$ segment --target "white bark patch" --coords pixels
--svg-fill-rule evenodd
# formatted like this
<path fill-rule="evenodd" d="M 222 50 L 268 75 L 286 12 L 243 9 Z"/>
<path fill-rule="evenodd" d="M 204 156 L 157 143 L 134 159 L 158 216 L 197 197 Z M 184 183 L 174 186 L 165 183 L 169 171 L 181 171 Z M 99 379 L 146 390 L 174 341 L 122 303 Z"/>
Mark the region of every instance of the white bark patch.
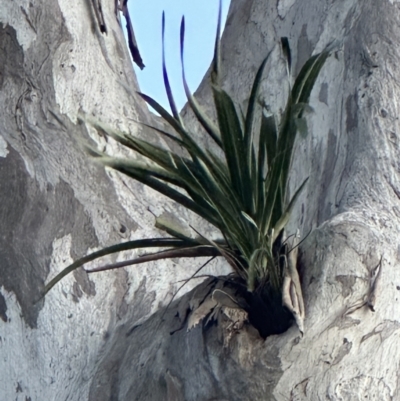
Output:
<path fill-rule="evenodd" d="M 278 2 L 277 9 L 279 15 L 282 19 L 285 18 L 286 15 L 289 10 L 294 4 L 296 0 L 281 0 Z"/>
<path fill-rule="evenodd" d="M 7 314 L 9 321 L 0 325 L 0 358 L 7 368 L 7 373 L 0 376 L 0 384 L 2 399 L 8 400 L 15 399 L 47 400 L 54 399 L 54 393 L 57 399 L 68 399 L 72 401 L 77 401 L 88 398 L 90 379 L 93 376 L 99 351 L 107 336 L 107 329 L 116 312 L 108 309 L 115 292 L 110 290 L 110 286 L 103 278 L 103 283 L 96 282 L 97 297 L 98 302 L 94 302 L 92 297 L 83 296 L 78 303 L 71 302 L 71 292 L 74 279 L 69 275 L 46 296 L 45 305 L 38 322 L 38 327 L 35 331 L 27 329 L 18 303 L 14 295 L 2 290 L 7 303 Z M 15 398 L 17 393 L 19 398 Z"/>
<path fill-rule="evenodd" d="M 114 31 L 121 29 L 117 22 L 117 17 L 111 13 L 111 18 L 107 22 L 108 34 L 103 34 L 96 28 L 93 32 L 87 24 L 88 20 L 96 24 L 92 17 L 88 15 L 87 19 L 82 19 L 81 14 L 88 14 L 88 6 L 82 2 L 76 3 L 73 8 L 68 0 L 60 0 L 59 6 L 65 19 L 65 24 L 73 40 L 64 43 L 60 46 L 55 55 L 53 65 L 53 80 L 57 103 L 60 107 L 60 112 L 66 114 L 72 121 L 76 121 L 78 110 L 89 113 L 96 118 L 100 115 L 103 122 L 120 124 L 127 114 L 132 119 L 137 120 L 138 116 L 132 101 L 120 82 L 120 80 L 125 82 L 121 64 L 112 60 L 121 60 L 121 54 L 125 48 L 125 43 L 118 43 L 118 39 Z M 98 57 L 101 50 L 102 56 Z"/>
<path fill-rule="evenodd" d="M 77 401 L 88 398 L 90 380 L 96 369 L 96 362 L 101 348 L 108 336 L 108 328 L 115 324 L 116 307 L 112 305 L 115 298 L 115 287 L 110 284 L 110 275 L 93 275 L 89 278 L 95 282 L 96 290 L 95 298 L 84 294 L 79 298 L 79 302 L 73 302 L 73 287 L 75 280 L 72 274 L 67 276 L 46 295 L 44 307 L 40 314 L 37 329 L 31 331 L 25 324 L 21 309 L 14 294 L 1 289 L 7 305 L 7 323 L 0 323 L 0 359 L 7 370 L 0 375 L 1 400 L 48 400 L 55 399 Z M 62 238 L 54 240 L 52 257 L 50 265 L 52 276 L 72 261 L 70 256 L 71 236 L 67 235 Z"/>
<path fill-rule="evenodd" d="M 0 157 L 1 157 L 5 158 L 9 152 L 7 149 L 7 142 L 2 138 L 4 137 L 0 136 Z"/>
<path fill-rule="evenodd" d="M 61 238 L 53 240 L 53 251 L 51 260 L 50 265 L 50 275 L 58 273 L 61 266 L 72 263 L 72 260 L 70 254 L 72 239 L 70 234 L 69 234 Z"/>
<path fill-rule="evenodd" d="M 3 1 L 0 8 L 0 20 L 3 24 L 12 26 L 16 32 L 18 41 L 25 51 L 29 48 L 31 44 L 36 38 L 36 33 L 29 15 L 31 1 L 25 0 L 21 0 L 17 2 L 11 1 Z"/>

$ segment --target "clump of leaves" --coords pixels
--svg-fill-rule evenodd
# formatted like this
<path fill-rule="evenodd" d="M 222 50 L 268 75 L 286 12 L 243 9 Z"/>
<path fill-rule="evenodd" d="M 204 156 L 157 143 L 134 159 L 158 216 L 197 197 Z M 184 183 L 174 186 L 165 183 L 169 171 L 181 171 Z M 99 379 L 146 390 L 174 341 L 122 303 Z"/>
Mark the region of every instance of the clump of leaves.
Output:
<path fill-rule="evenodd" d="M 205 219 L 221 233 L 221 238 L 215 241 L 199 236 L 192 238 L 169 223 L 158 221 L 158 225 L 169 234 L 171 238 L 154 238 L 131 241 L 115 245 L 93 253 L 73 263 L 56 276 L 45 288 L 45 294 L 64 276 L 88 262 L 112 253 L 141 248 L 162 248 L 162 250 L 139 257 L 135 259 L 98 268 L 90 271 L 98 271 L 141 263 L 151 260 L 176 257 L 223 256 L 231 266 L 236 277 L 244 284 L 250 293 L 283 292 L 286 267 L 282 263 L 282 232 L 289 219 L 292 210 L 307 180 L 301 184 L 290 199 L 287 192 L 289 171 L 297 132 L 305 133 L 304 113 L 307 109 L 311 91 L 321 69 L 331 50 L 331 46 L 310 58 L 299 73 L 289 94 L 284 112 L 280 117 L 265 114 L 259 101 L 259 90 L 268 56 L 264 60 L 258 70 L 252 86 L 245 115 L 239 112 L 233 100 L 221 87 L 219 81 L 219 40 L 221 23 L 219 17 L 212 73 L 212 88 L 217 118 L 216 124 L 204 113 L 191 93 L 186 80 L 183 59 L 185 23 L 182 19 L 180 40 L 183 82 L 188 102 L 199 122 L 223 155 L 222 159 L 211 149 L 202 147 L 197 139 L 185 126 L 175 104 L 167 73 L 163 46 L 163 72 L 164 82 L 172 114 L 146 94 L 138 93 L 174 129 L 175 135 L 154 127 L 158 133 L 179 145 L 187 156 L 183 156 L 125 133 L 115 131 L 99 122 L 90 122 L 95 128 L 142 156 L 140 160 L 111 157 L 94 150 L 89 151 L 98 161 L 154 189 Z M 282 43 L 290 72 L 290 52 L 287 39 L 283 38 Z M 261 112 L 261 123 L 258 130 L 256 122 Z M 165 22 L 163 14 L 162 26 L 163 40 Z"/>

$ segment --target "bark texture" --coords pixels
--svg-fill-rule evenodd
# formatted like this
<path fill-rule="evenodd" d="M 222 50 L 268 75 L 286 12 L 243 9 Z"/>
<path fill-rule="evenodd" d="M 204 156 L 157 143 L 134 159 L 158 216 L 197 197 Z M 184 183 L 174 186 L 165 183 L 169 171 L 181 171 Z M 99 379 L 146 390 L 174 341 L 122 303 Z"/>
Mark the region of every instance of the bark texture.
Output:
<path fill-rule="evenodd" d="M 144 103 L 133 95 L 138 88 L 125 42 L 112 1 L 101 2 L 108 33 L 102 34 L 91 1 L 85 0 L 72 5 L 69 1 L 44 1 L 38 4 L 29 1 L 3 2 L 0 8 L 0 307 L 0 400 L 87 400 L 91 383 L 102 349 L 118 324 L 128 321 L 133 323 L 147 316 L 168 302 L 182 280 L 195 271 L 200 262 L 188 264 L 177 260 L 157 264 L 153 263 L 129 270 L 89 276 L 82 270 L 63 280 L 44 300 L 37 302 L 44 284 L 75 259 L 99 248 L 126 240 L 162 236 L 154 227 L 154 214 L 175 213 L 176 207 L 152 191 L 93 164 L 82 150 L 82 143 L 94 141 L 102 148 L 112 153 L 119 153 L 118 146 L 82 125 L 76 125 L 78 112 L 86 113 L 114 126 L 158 141 L 151 131 L 144 130 L 132 120 L 152 123 L 152 118 Z M 177 213 L 183 221 L 192 219 L 183 210 Z M 214 264 L 208 273 L 216 273 L 218 264 Z M 127 254 L 117 257 L 121 260 L 134 256 Z"/>
<path fill-rule="evenodd" d="M 308 138 L 298 141 L 291 179 L 292 190 L 307 176 L 311 176 L 290 227 L 300 227 L 303 234 L 313 230 L 300 250 L 300 268 L 307 313 L 303 338 L 294 326 L 285 333 L 262 340 L 250 325 L 229 332 L 230 321 L 222 312 L 208 325 L 199 324 L 187 333 L 190 311 L 203 301 L 215 283 L 212 278 L 165 309 L 144 319 L 166 302 L 178 279 L 189 272 L 173 263 L 87 277 L 83 271 L 62 281 L 43 302 L 31 306 L 44 282 L 69 261 L 92 249 L 126 238 L 154 235 L 152 215 L 146 210 L 149 203 L 154 213 L 173 212 L 176 207 L 137 185 L 88 163 L 74 138 L 90 137 L 111 151 L 119 151 L 115 145 L 74 124 L 79 110 L 95 115 L 109 123 L 142 135 L 152 135 L 132 124 L 130 118 L 151 121 L 142 103 L 125 90 L 136 86 L 111 2 L 102 4 L 109 28 L 107 37 L 99 32 L 89 2 L 73 6 L 62 0 L 35 7 L 28 2 L 8 2 L 0 11 L 0 135 L 1 236 L 0 243 L 0 352 L 1 364 L 0 389 L 5 399 L 30 400 L 230 400 L 399 400 L 400 321 L 399 230 L 400 210 L 399 119 L 400 5 L 395 1 L 317 0 L 233 0 L 222 44 L 225 88 L 243 105 L 255 73 L 264 56 L 273 49 L 262 93 L 273 112 L 281 109 L 288 90 L 283 58 L 277 45 L 281 36 L 289 37 L 295 74 L 314 50 L 319 51 L 336 38 L 343 46 L 329 58 L 312 93 Z M 372 310 L 364 301 L 370 301 L 371 275 L 383 257 Z M 207 77 L 196 95 L 211 109 Z M 189 111 L 183 111 L 189 125 L 193 119 Z"/>

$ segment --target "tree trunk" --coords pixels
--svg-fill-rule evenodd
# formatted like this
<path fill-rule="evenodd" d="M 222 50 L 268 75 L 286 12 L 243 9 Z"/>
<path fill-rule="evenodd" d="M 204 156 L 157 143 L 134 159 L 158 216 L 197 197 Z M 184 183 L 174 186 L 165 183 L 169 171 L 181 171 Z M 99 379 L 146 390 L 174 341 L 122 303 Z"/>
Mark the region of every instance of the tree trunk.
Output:
<path fill-rule="evenodd" d="M 44 299 L 38 300 L 44 284 L 65 266 L 87 252 L 119 241 L 162 235 L 154 229 L 154 214 L 171 213 L 203 230 L 209 229 L 196 218 L 148 189 L 90 163 L 80 144 L 92 140 L 112 154 L 122 150 L 76 120 L 80 111 L 121 129 L 160 141 L 152 132 L 137 125 L 133 120 L 157 124 L 135 93 L 137 86 L 112 1 L 102 1 L 107 33 L 101 33 L 91 1 L 76 2 L 44 0 L 39 7 L 27 1 L 5 3 L 0 10 L 0 228 L 0 392 L 3 400 L 171 400 L 395 400 L 400 399 L 400 378 L 398 374 L 400 313 L 397 307 L 400 287 L 396 264 L 399 259 L 400 180 L 398 159 L 398 83 L 400 79 L 399 26 L 400 6 L 394 1 L 264 0 L 233 0 L 221 46 L 225 87 L 241 105 L 246 104 L 249 85 L 262 59 L 272 49 L 261 96 L 273 111 L 281 110 L 288 88 L 284 59 L 278 45 L 281 36 L 289 37 L 294 75 L 313 52 L 321 50 L 335 38 L 342 47 L 329 58 L 311 95 L 308 138 L 297 141 L 290 186 L 294 190 L 305 177 L 311 177 L 291 222 L 289 232 L 299 227 L 303 237 L 311 230 L 300 251 L 300 270 L 306 305 L 305 336 L 294 326 L 284 333 L 263 339 L 249 323 L 237 331 L 225 315 L 187 330 L 195 307 L 219 281 L 211 278 L 164 309 L 182 279 L 191 275 L 201 263 L 188 260 L 162 262 L 89 276 L 82 270 L 64 279 Z M 207 76 L 196 95 L 212 110 Z M 227 267 L 221 262 L 210 267 L 207 274 L 227 274 Z M 193 117 L 187 109 L 182 113 L 195 130 Z"/>

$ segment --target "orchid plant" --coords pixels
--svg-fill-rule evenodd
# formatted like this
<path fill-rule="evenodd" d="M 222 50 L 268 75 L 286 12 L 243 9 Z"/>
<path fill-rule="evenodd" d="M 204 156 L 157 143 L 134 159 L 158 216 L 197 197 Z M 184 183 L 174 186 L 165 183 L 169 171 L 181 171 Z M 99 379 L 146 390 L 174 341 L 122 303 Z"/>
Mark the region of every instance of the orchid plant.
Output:
<path fill-rule="evenodd" d="M 180 42 L 183 83 L 188 102 L 198 121 L 218 149 L 218 154 L 211 149 L 203 147 L 197 137 L 188 130 L 176 107 L 169 81 L 165 63 L 164 42 L 165 19 L 163 14 L 162 25 L 163 48 L 162 67 L 165 87 L 172 113 L 168 111 L 155 100 L 144 94 L 138 93 L 171 127 L 174 134 L 152 127 L 158 134 L 171 140 L 184 150 L 185 156 L 133 136 L 128 133 L 119 132 L 98 121 L 88 121 L 99 131 L 140 155 L 139 159 L 113 157 L 93 149 L 89 150 L 90 154 L 103 165 L 118 171 L 145 185 L 150 187 L 200 216 L 214 227 L 220 234 L 220 239 L 212 240 L 200 235 L 193 238 L 172 225 L 158 221 L 156 225 L 167 232 L 169 236 L 130 241 L 111 246 L 83 257 L 64 269 L 45 286 L 45 294 L 67 274 L 87 263 L 107 255 L 127 250 L 149 248 L 158 248 L 156 252 L 151 252 L 131 260 L 104 266 L 90 272 L 122 267 L 166 258 L 187 257 L 224 257 L 231 267 L 236 278 L 242 282 L 250 293 L 269 291 L 283 293 L 284 304 L 288 293 L 285 264 L 281 263 L 282 255 L 288 258 L 289 248 L 282 252 L 282 234 L 295 204 L 306 184 L 307 178 L 301 183 L 292 196 L 288 197 L 288 179 L 297 132 L 306 133 L 305 112 L 311 108 L 308 104 L 310 95 L 318 75 L 333 47 L 329 46 L 309 59 L 302 68 L 290 90 L 283 113 L 279 116 L 268 114 L 261 103 L 259 94 L 264 72 L 269 56 L 262 62 L 253 81 L 246 112 L 241 112 L 230 95 L 221 87 L 219 53 L 221 21 L 219 17 L 211 77 L 212 90 L 217 118 L 216 122 L 206 115 L 190 91 L 186 79 L 184 65 L 184 51 L 185 19 L 181 22 Z M 290 75 L 291 59 L 287 38 L 282 38 L 282 45 Z"/>

